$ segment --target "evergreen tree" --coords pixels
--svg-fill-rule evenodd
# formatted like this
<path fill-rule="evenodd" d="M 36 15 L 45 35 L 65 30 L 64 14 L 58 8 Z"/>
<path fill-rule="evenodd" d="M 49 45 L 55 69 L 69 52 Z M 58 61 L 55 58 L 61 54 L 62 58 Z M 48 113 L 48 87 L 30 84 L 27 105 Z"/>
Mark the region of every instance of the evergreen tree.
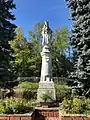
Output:
<path fill-rule="evenodd" d="M 14 86 L 15 84 L 15 82 L 13 80 L 15 76 L 13 73 L 13 69 L 12 71 L 9 63 L 9 62 L 12 58 L 10 54 L 11 49 L 10 48 L 10 44 L 9 46 L 8 42 L 13 39 L 15 33 L 14 32 L 14 31 L 16 27 L 15 25 L 11 23 L 11 20 L 15 20 L 15 18 L 13 14 L 12 13 L 12 9 L 16 8 L 15 7 L 15 4 L 13 4 L 13 0 L 0 0 L 0 87 L 5 88 L 10 88 Z"/>
<path fill-rule="evenodd" d="M 83 82 L 84 85 L 84 89 L 87 91 L 90 87 L 90 0 L 66 0 L 67 2 L 67 4 L 70 9 L 71 14 L 71 18 L 73 21 L 73 27 L 71 39 L 71 45 L 73 46 L 73 50 L 75 57 L 75 68 L 74 77 L 78 78 L 79 80 Z"/>

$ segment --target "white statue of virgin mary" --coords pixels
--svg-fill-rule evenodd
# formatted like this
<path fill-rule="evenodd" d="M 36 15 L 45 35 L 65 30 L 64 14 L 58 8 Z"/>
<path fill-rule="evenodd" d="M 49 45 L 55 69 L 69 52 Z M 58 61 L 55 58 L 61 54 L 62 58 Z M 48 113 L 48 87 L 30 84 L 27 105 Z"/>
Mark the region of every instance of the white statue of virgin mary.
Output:
<path fill-rule="evenodd" d="M 45 20 L 44 25 L 42 29 L 42 38 L 43 36 L 42 41 L 42 45 L 49 45 L 49 41 L 51 37 L 52 33 L 51 29 L 49 28 L 48 21 L 47 23 Z"/>

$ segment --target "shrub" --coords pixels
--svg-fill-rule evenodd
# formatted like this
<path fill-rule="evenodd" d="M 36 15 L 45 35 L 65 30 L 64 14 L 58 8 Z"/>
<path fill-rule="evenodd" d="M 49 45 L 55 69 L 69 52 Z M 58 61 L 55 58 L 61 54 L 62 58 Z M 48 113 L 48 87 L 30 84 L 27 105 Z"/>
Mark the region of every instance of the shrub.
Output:
<path fill-rule="evenodd" d="M 21 114 L 26 113 L 31 111 L 29 110 L 32 110 L 31 102 L 29 101 L 24 100 L 26 99 L 18 98 L 11 98 L 13 97 L 10 98 L 0 99 L 0 113 L 9 114 Z"/>
<path fill-rule="evenodd" d="M 15 95 L 14 93 L 14 97 L 19 98 L 23 98 L 23 92 L 24 90 L 20 88 L 16 88 L 18 89 L 14 89 Z"/>
<path fill-rule="evenodd" d="M 36 99 L 37 95 L 37 90 L 39 86 L 39 83 L 33 82 L 22 82 L 17 86 L 16 91 L 18 91 L 17 93 L 21 94 L 19 95 L 16 96 L 21 96 L 22 95 L 23 98 L 28 99 Z M 65 99 L 63 98 L 70 98 L 71 94 L 70 91 L 71 93 L 71 88 L 66 85 L 61 85 L 57 83 L 58 84 L 55 84 L 56 93 L 56 97 L 57 101 L 61 102 Z M 18 90 L 19 88 L 19 91 Z"/>
<path fill-rule="evenodd" d="M 56 97 L 57 101 L 61 102 L 65 99 L 63 98 L 70 98 L 71 96 L 71 87 L 69 87 L 66 85 L 61 85 L 55 84 L 56 93 Z"/>
<path fill-rule="evenodd" d="M 29 99 L 36 99 L 37 97 L 37 91 L 39 84 L 35 82 L 21 82 L 15 89 L 16 93 L 16 97 L 22 96 L 21 97 L 26 99 L 28 100 Z"/>
<path fill-rule="evenodd" d="M 33 82 L 21 82 L 17 87 L 17 88 L 28 89 L 38 89 L 39 83 Z"/>
<path fill-rule="evenodd" d="M 41 95 L 41 98 L 43 101 L 44 102 L 54 101 L 52 94 L 52 91 L 48 91 L 44 93 Z"/>
<path fill-rule="evenodd" d="M 35 92 L 32 90 L 24 90 L 23 93 L 23 98 L 28 99 L 26 100 L 35 99 L 37 98 L 37 92 Z"/>
<path fill-rule="evenodd" d="M 46 102 L 48 98 L 48 94 L 47 93 L 43 93 L 45 94 L 42 94 L 41 99 L 45 102 Z"/>
<path fill-rule="evenodd" d="M 73 98 L 72 100 L 64 99 L 64 101 L 62 103 L 62 112 L 64 109 L 64 112 L 71 114 L 85 114 L 89 113 L 90 115 L 90 99 L 81 98 L 83 99 L 77 98 Z"/>

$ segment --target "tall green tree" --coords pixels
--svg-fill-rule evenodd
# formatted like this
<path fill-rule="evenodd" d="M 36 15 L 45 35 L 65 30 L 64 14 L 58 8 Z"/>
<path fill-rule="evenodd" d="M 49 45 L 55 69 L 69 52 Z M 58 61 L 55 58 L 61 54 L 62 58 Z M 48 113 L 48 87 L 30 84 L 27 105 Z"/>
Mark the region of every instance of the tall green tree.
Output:
<path fill-rule="evenodd" d="M 16 34 L 13 40 L 9 42 L 10 45 L 12 49 L 13 50 L 12 55 L 14 58 L 15 59 L 11 61 L 11 64 L 14 70 L 17 74 L 19 76 L 23 76 L 21 77 L 25 76 L 29 76 L 27 75 L 32 76 L 33 73 L 31 68 L 32 62 L 33 61 L 32 58 L 33 58 L 32 53 L 33 53 L 32 50 L 32 44 L 27 42 L 23 35 L 22 30 L 20 27 L 17 27 L 16 30 Z"/>
<path fill-rule="evenodd" d="M 53 62 L 53 76 L 58 76 L 58 77 L 62 76 L 66 76 L 64 77 L 68 76 L 68 75 L 72 68 L 72 64 L 68 58 L 67 56 L 69 56 L 69 51 L 70 53 L 69 48 L 70 48 L 69 41 L 69 37 L 68 39 L 69 35 L 69 29 L 68 31 L 67 27 L 63 27 L 61 28 L 55 29 L 53 37 L 53 38 L 52 42 L 53 40 L 53 45 L 51 46 L 53 46 L 52 50 Z"/>
<path fill-rule="evenodd" d="M 32 61 L 33 65 L 32 67 L 33 71 L 33 75 L 38 76 L 40 76 L 41 70 L 41 57 L 40 53 L 42 48 L 41 44 L 42 34 L 41 35 L 43 24 L 45 23 L 41 22 L 43 23 L 37 22 L 34 26 L 34 28 L 33 29 L 28 31 L 28 40 L 32 43 L 33 47 L 32 50 L 33 48 L 33 63 Z"/>
<path fill-rule="evenodd" d="M 13 0 L 0 0 L 0 87 L 5 88 L 10 88 L 14 86 L 16 84 L 12 84 L 14 83 L 13 78 L 14 80 L 14 75 L 12 70 L 11 69 L 9 62 L 11 59 L 12 58 L 10 54 L 11 49 L 10 48 L 10 44 L 9 46 L 8 41 L 12 40 L 14 38 L 15 32 L 14 33 L 16 26 L 10 22 L 13 20 L 15 20 L 15 18 L 13 14 L 12 15 L 12 10 L 15 9 L 15 3 L 14 5 Z"/>
<path fill-rule="evenodd" d="M 67 4 L 70 9 L 71 14 L 71 18 L 73 21 L 73 27 L 71 39 L 71 43 L 73 47 L 73 51 L 75 56 L 75 68 L 74 77 L 78 78 L 78 80 L 80 80 L 84 85 L 84 90 L 88 91 L 88 90 L 90 87 L 90 0 L 66 0 L 67 2 Z"/>
<path fill-rule="evenodd" d="M 69 29 L 68 31 L 67 27 L 61 27 L 63 28 L 59 28 L 55 29 L 54 33 L 55 37 L 54 42 L 53 40 L 54 44 L 54 48 L 62 54 L 65 54 L 67 50 L 66 49 L 70 47 L 68 43 L 69 39 L 68 40 L 69 34 Z"/>

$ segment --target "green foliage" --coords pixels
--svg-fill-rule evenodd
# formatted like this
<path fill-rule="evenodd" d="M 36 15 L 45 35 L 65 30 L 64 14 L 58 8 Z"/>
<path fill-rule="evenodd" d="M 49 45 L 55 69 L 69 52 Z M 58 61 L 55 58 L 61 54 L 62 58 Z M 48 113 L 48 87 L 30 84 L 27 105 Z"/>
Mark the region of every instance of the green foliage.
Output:
<path fill-rule="evenodd" d="M 66 0 L 69 8 L 70 8 L 71 16 L 72 21 L 73 19 L 73 28 L 71 38 L 71 44 L 73 48 L 74 58 L 75 65 L 74 66 L 74 74 L 72 74 L 72 77 L 78 78 L 82 83 L 83 81 L 84 86 L 84 90 L 87 91 L 90 87 L 90 7 L 89 9 L 90 1 L 88 0 Z"/>
<path fill-rule="evenodd" d="M 18 94 L 20 94 L 22 98 L 28 99 L 27 100 L 30 100 L 30 99 L 36 99 L 37 98 L 37 89 L 38 89 L 39 85 L 38 83 L 34 83 L 34 82 L 22 82 L 15 89 L 18 92 Z M 20 92 L 20 90 L 22 91 Z M 19 97 L 19 95 L 18 96 Z M 17 93 L 16 94 L 17 94 Z M 17 96 L 17 95 L 16 95 Z"/>
<path fill-rule="evenodd" d="M 30 41 L 33 45 L 32 49 L 33 53 L 32 51 L 33 58 L 33 62 L 32 60 L 33 66 L 32 67 L 33 71 L 33 75 L 31 76 L 38 76 L 39 78 L 41 71 L 41 54 L 40 56 L 41 48 L 41 41 L 42 35 L 41 34 L 43 23 L 41 23 L 37 22 L 34 26 L 33 30 L 29 30 L 28 32 L 29 40 L 27 41 Z"/>
<path fill-rule="evenodd" d="M 56 77 L 67 77 L 69 72 L 72 70 L 73 64 L 66 58 L 67 57 L 63 55 L 58 52 L 52 52 L 53 54 L 52 64 L 53 64 L 52 68 L 53 76 Z"/>
<path fill-rule="evenodd" d="M 39 53 L 39 54 L 41 53 L 37 52 L 38 50 L 38 45 L 37 41 L 35 41 L 32 43 L 28 43 L 26 39 L 24 37 L 22 33 L 22 31 L 20 27 L 19 26 L 16 30 L 16 35 L 14 39 L 15 40 L 10 41 L 9 43 L 13 51 L 12 55 L 15 59 L 12 61 L 11 62 L 12 67 L 13 65 L 14 71 L 16 71 L 18 75 L 19 76 L 23 76 L 21 77 L 26 76 L 39 76 L 40 69 L 41 59 L 40 54 L 39 57 L 37 53 Z"/>
<path fill-rule="evenodd" d="M 65 99 L 63 98 L 70 98 L 71 96 L 71 87 L 70 87 L 66 85 L 61 85 L 55 84 L 56 93 L 56 97 L 57 101 L 61 102 Z"/>
<path fill-rule="evenodd" d="M 31 103 L 32 102 L 28 101 L 24 100 L 26 99 L 18 98 L 11 98 L 13 97 L 10 98 L 0 99 L 0 113 L 9 114 L 21 114 L 25 113 L 30 112 L 31 108 L 32 110 Z"/>
<path fill-rule="evenodd" d="M 31 67 L 33 63 L 32 49 L 32 45 L 28 43 L 24 37 L 23 36 L 22 31 L 20 27 L 19 26 L 16 30 L 16 35 L 14 39 L 15 40 L 10 41 L 9 43 L 11 47 L 13 50 L 12 57 L 13 55 L 14 59 L 15 60 L 11 61 L 11 65 L 13 66 L 15 72 L 16 71 L 18 75 L 19 76 L 28 76 L 30 74 L 31 77 L 32 75 L 31 76 L 32 72 L 32 68 Z"/>
<path fill-rule="evenodd" d="M 33 82 L 22 82 L 16 87 L 19 88 L 24 88 L 25 90 L 30 89 L 35 89 L 33 88 L 38 89 L 39 85 L 39 83 Z"/>
<path fill-rule="evenodd" d="M 15 32 L 15 30 L 16 26 L 12 23 L 10 22 L 13 20 L 15 20 L 15 18 L 13 14 L 12 15 L 12 10 L 15 9 L 15 5 L 12 0 L 11 1 L 7 0 L 9 1 L 4 0 L 0 0 L 0 87 L 2 88 L 6 88 L 10 89 L 11 88 L 15 86 L 13 85 L 16 85 L 15 81 L 16 77 L 17 77 L 13 70 L 11 65 L 10 64 L 10 60 L 12 60 L 11 51 L 10 44 L 9 46 L 8 41 L 10 41 L 14 38 Z M 14 82 L 15 84 L 13 84 Z"/>
<path fill-rule="evenodd" d="M 37 99 L 37 92 L 34 90 L 24 90 L 23 93 L 23 98 L 27 99 L 28 100 L 33 99 Z"/>
<path fill-rule="evenodd" d="M 43 102 L 47 103 L 45 102 L 51 101 L 53 101 L 51 102 L 55 101 L 52 96 L 52 92 L 54 91 L 50 91 L 48 90 L 40 96 L 43 101 Z"/>
<path fill-rule="evenodd" d="M 44 93 L 45 94 L 42 94 L 41 98 L 44 102 L 48 102 L 47 101 L 49 98 L 49 94 L 48 93 Z"/>
<path fill-rule="evenodd" d="M 21 27 L 17 27 L 15 31 L 16 33 L 16 37 L 15 35 L 14 40 L 16 40 L 23 41 L 24 39 Z"/>
<path fill-rule="evenodd" d="M 14 89 L 18 90 L 16 89 L 22 89 L 23 91 L 24 96 L 23 97 L 27 99 L 29 98 L 32 99 L 36 99 L 37 94 L 37 90 L 39 86 L 39 83 L 31 82 L 22 82 Z M 63 98 L 70 98 L 71 96 L 71 87 L 66 86 L 68 85 L 62 85 L 64 84 L 60 85 L 57 83 L 55 83 L 56 97 L 57 101 L 61 102 L 65 99 Z M 48 93 L 40 97 L 44 97 L 43 96 L 47 98 L 47 95 L 49 99 L 50 98 L 50 94 L 49 96 L 50 93 Z"/>
<path fill-rule="evenodd" d="M 73 98 L 72 100 L 66 99 L 65 98 L 63 102 L 62 103 L 62 110 L 68 114 L 68 113 L 71 114 L 90 114 L 90 99 L 82 98 L 83 99 L 78 98 Z"/>
<path fill-rule="evenodd" d="M 13 69 L 12 71 L 10 67 L 8 70 L 8 67 L 4 66 L 5 67 L 1 69 L 0 74 L 0 79 L 1 77 L 0 82 L 0 87 L 6 89 L 11 89 L 15 86 L 17 86 L 18 82 L 16 79 L 17 79 L 17 77 L 15 73 L 14 74 Z"/>
<path fill-rule="evenodd" d="M 52 73 L 53 71 L 53 76 L 58 76 L 56 77 L 64 76 L 64 77 L 68 76 L 68 74 L 72 69 L 73 64 L 71 63 L 67 57 L 68 55 L 70 58 L 69 53 L 70 53 L 69 48 L 70 50 L 69 40 L 68 38 L 70 33 L 68 29 L 65 27 L 61 27 L 63 28 L 59 28 L 55 30 L 53 34 L 54 34 L 53 37 L 53 44 L 51 49 L 53 58 L 52 60 L 53 66 Z M 67 56 L 66 54 L 67 52 Z M 65 73 L 67 74 L 64 74 Z"/>
<path fill-rule="evenodd" d="M 62 52 L 60 53 L 65 54 L 65 50 L 69 47 L 68 41 L 69 33 L 69 29 L 68 31 L 67 27 L 61 27 L 63 28 L 59 28 L 54 31 L 55 37 L 54 44 L 53 42 L 54 46 L 54 47 L 56 50 L 57 51 Z"/>

